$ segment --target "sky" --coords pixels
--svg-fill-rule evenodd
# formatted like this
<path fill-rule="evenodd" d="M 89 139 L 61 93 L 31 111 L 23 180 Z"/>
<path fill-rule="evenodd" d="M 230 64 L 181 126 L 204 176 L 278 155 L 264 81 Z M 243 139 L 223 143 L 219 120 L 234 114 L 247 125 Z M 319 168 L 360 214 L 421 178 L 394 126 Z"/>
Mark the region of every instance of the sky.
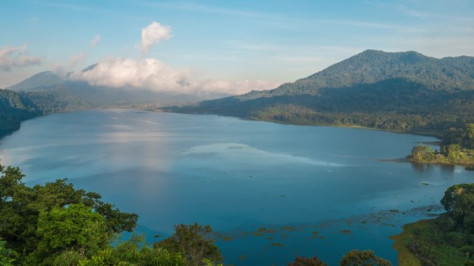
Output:
<path fill-rule="evenodd" d="M 42 71 L 52 71 L 76 80 L 84 80 L 93 85 L 104 85 L 114 87 L 147 88 L 160 91 L 201 91 L 235 93 L 274 88 L 280 84 L 308 76 L 342 60 L 368 49 L 382 50 L 387 52 L 414 51 L 437 58 L 466 55 L 474 57 L 474 0 L 347 0 L 343 1 L 289 0 L 236 1 L 232 0 L 173 1 L 132 0 L 0 0 L 0 88 L 6 88 Z M 93 64 L 97 64 L 95 68 L 81 71 Z"/>

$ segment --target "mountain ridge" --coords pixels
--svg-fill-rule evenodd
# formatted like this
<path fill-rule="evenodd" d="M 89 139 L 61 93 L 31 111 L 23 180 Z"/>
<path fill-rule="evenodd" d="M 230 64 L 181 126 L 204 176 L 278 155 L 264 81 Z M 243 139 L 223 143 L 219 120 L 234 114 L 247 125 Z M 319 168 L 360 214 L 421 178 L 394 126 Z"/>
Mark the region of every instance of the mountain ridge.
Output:
<path fill-rule="evenodd" d="M 428 129 L 432 131 L 442 130 L 460 120 L 471 120 L 474 112 L 474 57 L 463 56 L 438 59 L 426 56 L 414 51 L 391 53 L 374 50 L 368 50 L 332 65 L 325 69 L 291 83 L 286 83 L 272 90 L 266 91 L 253 91 L 247 94 L 202 102 L 193 106 L 179 106 L 162 109 L 166 111 L 189 113 L 209 113 L 285 123 L 324 125 L 361 126 L 387 130 L 405 132 L 421 131 Z"/>

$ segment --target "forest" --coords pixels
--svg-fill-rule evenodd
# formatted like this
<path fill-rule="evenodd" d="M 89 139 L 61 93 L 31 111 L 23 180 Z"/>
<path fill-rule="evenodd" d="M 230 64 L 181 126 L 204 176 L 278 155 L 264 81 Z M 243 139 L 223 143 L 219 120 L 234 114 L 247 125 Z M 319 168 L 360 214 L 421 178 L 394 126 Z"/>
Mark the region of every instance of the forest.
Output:
<path fill-rule="evenodd" d="M 450 128 L 444 133 L 439 151 L 436 150 L 430 146 L 423 145 L 419 145 L 413 148 L 411 153 L 408 157 L 409 161 L 416 163 L 430 163 L 453 164 L 457 164 L 466 165 L 467 169 L 472 169 L 474 166 L 474 123 L 468 123 L 459 128 Z"/>

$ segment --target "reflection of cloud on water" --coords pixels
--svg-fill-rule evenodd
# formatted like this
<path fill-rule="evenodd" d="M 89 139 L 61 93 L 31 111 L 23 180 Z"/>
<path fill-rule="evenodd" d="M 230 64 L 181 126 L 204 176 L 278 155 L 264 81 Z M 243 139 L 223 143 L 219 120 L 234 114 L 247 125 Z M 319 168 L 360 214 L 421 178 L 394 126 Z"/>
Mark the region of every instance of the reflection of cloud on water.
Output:
<path fill-rule="evenodd" d="M 239 156 L 248 159 L 263 160 L 267 160 L 272 163 L 278 164 L 279 163 L 296 163 L 313 165 L 318 166 L 326 166 L 337 167 L 346 166 L 342 164 L 315 160 L 310 158 L 281 153 L 276 153 L 258 149 L 245 144 L 233 143 L 215 143 L 215 144 L 195 146 L 183 153 L 183 155 L 199 155 L 206 154 L 213 155 L 218 155 L 222 157 L 230 157 Z"/>

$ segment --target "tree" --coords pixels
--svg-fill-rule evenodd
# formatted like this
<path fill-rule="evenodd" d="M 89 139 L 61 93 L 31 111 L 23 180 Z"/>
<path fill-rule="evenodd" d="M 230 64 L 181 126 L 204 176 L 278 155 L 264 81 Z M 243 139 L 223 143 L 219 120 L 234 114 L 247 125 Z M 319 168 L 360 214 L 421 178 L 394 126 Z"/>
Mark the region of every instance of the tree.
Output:
<path fill-rule="evenodd" d="M 339 265 L 344 266 L 358 266 L 367 265 L 367 266 L 371 265 L 388 266 L 392 264 L 388 261 L 384 259 L 377 257 L 373 251 L 369 250 L 360 251 L 358 250 L 354 250 L 347 252 L 343 257 L 339 263 Z"/>
<path fill-rule="evenodd" d="M 448 216 L 452 218 L 456 223 L 457 227 L 474 233 L 474 184 L 460 184 L 452 186 L 446 190 L 444 197 L 441 199 L 441 203 L 444 207 L 448 213 Z"/>
<path fill-rule="evenodd" d="M 37 263 L 54 259 L 54 254 L 58 254 L 67 251 L 77 251 L 82 257 L 87 257 L 106 247 L 112 237 L 107 231 L 104 217 L 92 210 L 91 208 L 81 204 L 73 204 L 66 207 L 56 207 L 49 211 L 43 212 L 39 215 L 37 234 L 39 241 L 37 249 L 33 255 Z"/>
<path fill-rule="evenodd" d="M 79 265 L 84 266 L 120 265 L 149 265 L 178 266 L 185 265 L 186 261 L 184 257 L 182 257 L 180 253 L 171 253 L 165 249 L 156 247 L 151 247 L 146 244 L 143 236 L 134 235 L 129 240 L 121 242 L 117 246 L 104 249 L 99 251 L 89 259 L 83 260 L 79 262 Z"/>
<path fill-rule="evenodd" d="M 316 257 L 311 258 L 307 257 L 296 257 L 294 262 L 289 263 L 289 265 L 287 266 L 327 266 L 327 264 L 319 259 L 319 258 L 315 256 Z"/>
<path fill-rule="evenodd" d="M 214 262 L 220 262 L 222 259 L 220 252 L 215 244 L 213 239 L 208 236 L 213 232 L 210 225 L 202 226 L 195 222 L 193 225 L 183 225 L 185 224 L 175 225 L 175 233 L 170 237 L 160 242 L 154 243 L 154 247 L 161 247 L 173 253 L 179 252 L 185 256 L 189 265 L 204 265 L 203 259 L 209 259 Z"/>
<path fill-rule="evenodd" d="M 37 185 L 32 188 L 25 185 L 22 181 L 23 175 L 18 167 L 4 167 L 0 164 L 0 236 L 7 242 L 6 246 L 19 254 L 19 260 L 26 258 L 30 254 L 37 251 L 40 238 L 38 235 L 39 216 L 43 215 L 43 219 L 49 215 L 59 215 L 62 211 L 66 212 L 71 211 L 80 211 L 76 205 L 80 205 L 83 209 L 85 208 L 95 217 L 102 217 L 104 225 L 102 229 L 109 235 L 115 234 L 125 231 L 132 231 L 136 225 L 138 217 L 136 214 L 122 212 L 111 204 L 101 201 L 101 196 L 97 193 L 91 192 L 87 192 L 81 189 L 77 189 L 65 179 L 61 179 L 41 185 Z M 68 209 L 73 205 L 73 209 Z"/>
<path fill-rule="evenodd" d="M 0 238 L 0 265 L 7 266 L 11 266 L 15 265 L 13 264 L 15 260 L 15 252 L 11 250 L 6 248 L 5 245 L 6 242 L 4 241 Z"/>
<path fill-rule="evenodd" d="M 426 146 L 421 145 L 414 147 L 412 150 L 410 158 L 411 159 L 416 162 L 430 161 L 430 160 L 434 159 L 436 155 L 434 150 L 429 146 Z"/>

